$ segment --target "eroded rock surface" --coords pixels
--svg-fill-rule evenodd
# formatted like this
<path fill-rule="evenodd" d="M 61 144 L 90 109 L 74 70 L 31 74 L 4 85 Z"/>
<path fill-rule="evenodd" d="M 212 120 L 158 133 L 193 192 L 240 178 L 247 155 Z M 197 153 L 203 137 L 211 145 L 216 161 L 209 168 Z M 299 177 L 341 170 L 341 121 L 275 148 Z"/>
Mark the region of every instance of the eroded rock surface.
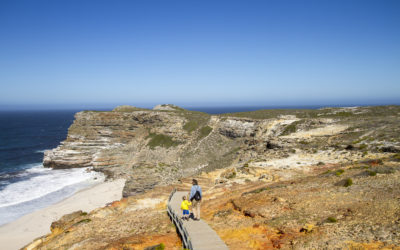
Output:
<path fill-rule="evenodd" d="M 313 166 L 309 172 L 295 175 L 288 175 L 283 179 L 278 177 L 274 180 L 266 181 L 261 179 L 257 181 L 251 178 L 252 167 L 248 167 L 246 173 L 238 172 L 237 176 L 222 184 L 218 184 L 212 191 L 207 193 L 206 200 L 203 204 L 203 216 L 231 249 L 364 249 L 400 249 L 400 234 L 399 229 L 400 219 L 399 194 L 400 166 L 397 155 L 392 158 L 348 164 L 334 164 L 327 166 Z M 281 177 L 283 172 L 289 173 L 294 170 L 281 170 Z"/>
<path fill-rule="evenodd" d="M 249 166 L 216 170 L 195 176 L 203 189 L 202 217 L 217 233 L 231 249 L 393 249 L 398 249 L 400 245 L 399 225 L 400 221 L 400 209 L 398 205 L 400 194 L 400 155 L 392 155 L 387 157 L 360 161 L 349 164 L 333 164 L 309 166 L 309 171 L 304 172 L 291 169 L 272 169 Z M 86 213 L 79 211 L 65 216 L 51 225 L 51 234 L 38 238 L 25 249 L 141 249 L 157 245 L 164 245 L 166 249 L 182 249 L 181 242 L 165 211 L 169 193 L 174 189 L 190 191 L 191 178 L 182 178 L 181 183 L 165 186 L 158 186 L 141 194 L 122 199 L 102 208 Z M 225 179 L 222 183 L 216 180 Z"/>
<path fill-rule="evenodd" d="M 166 185 L 186 176 L 194 175 L 206 171 L 229 167 L 240 168 L 246 165 L 268 169 L 292 169 L 306 172 L 309 165 L 343 163 L 382 156 L 399 151 L 400 145 L 400 108 L 396 106 L 340 108 L 329 108 L 317 110 L 269 110 L 219 115 L 209 115 L 204 113 L 185 110 L 173 105 L 159 105 L 153 111 L 129 106 L 120 106 L 109 112 L 82 111 L 76 114 L 74 122 L 69 129 L 67 139 L 56 148 L 45 152 L 43 164 L 47 167 L 57 168 L 90 167 L 103 172 L 110 178 L 127 178 L 124 194 L 125 197 L 139 193 L 159 185 Z"/>

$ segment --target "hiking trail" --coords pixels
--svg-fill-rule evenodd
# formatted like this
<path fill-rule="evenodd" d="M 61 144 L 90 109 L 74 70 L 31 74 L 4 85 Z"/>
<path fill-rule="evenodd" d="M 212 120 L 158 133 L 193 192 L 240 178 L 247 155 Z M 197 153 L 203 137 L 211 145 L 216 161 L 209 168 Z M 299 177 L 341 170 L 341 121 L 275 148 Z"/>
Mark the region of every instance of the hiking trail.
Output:
<path fill-rule="evenodd" d="M 190 219 L 189 221 L 185 221 L 181 220 L 182 214 L 180 207 L 182 200 L 183 196 L 188 195 L 188 191 L 178 191 L 174 190 L 171 194 L 168 203 L 168 207 L 167 209 L 170 216 L 182 238 L 183 243 L 186 248 L 194 250 L 226 250 L 230 249 L 227 246 L 216 233 L 207 223 L 202 220 L 198 221 L 194 221 Z"/>

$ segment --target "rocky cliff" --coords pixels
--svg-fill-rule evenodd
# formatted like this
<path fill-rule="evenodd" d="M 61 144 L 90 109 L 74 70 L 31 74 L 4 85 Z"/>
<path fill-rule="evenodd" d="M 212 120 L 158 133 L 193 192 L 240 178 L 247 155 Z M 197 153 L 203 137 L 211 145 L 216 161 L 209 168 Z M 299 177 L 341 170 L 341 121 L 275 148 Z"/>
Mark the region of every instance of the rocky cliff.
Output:
<path fill-rule="evenodd" d="M 165 206 L 171 189 L 189 190 L 191 177 L 196 176 L 203 189 L 202 217 L 219 235 L 231 249 L 399 249 L 400 239 L 399 229 L 400 217 L 399 197 L 400 159 L 400 106 L 342 108 L 329 108 L 317 110 L 268 110 L 211 116 L 203 113 L 187 111 L 175 106 L 161 105 L 155 110 L 145 110 L 126 106 L 120 107 L 110 112 L 79 112 L 69 131 L 68 138 L 56 149 L 46 152 L 45 165 L 56 168 L 92 166 L 112 177 L 125 177 L 128 181 L 124 191 L 127 198 L 88 213 L 79 211 L 65 216 L 51 225 L 51 233 L 35 240 L 25 249 L 151 249 L 164 246 L 168 249 L 181 249 L 181 242 L 165 212 Z"/>
<path fill-rule="evenodd" d="M 399 116 L 400 110 L 399 106 L 340 108 L 329 108 L 317 110 L 263 110 L 251 112 L 217 115 L 209 115 L 204 113 L 186 110 L 173 105 L 159 105 L 153 111 L 129 106 L 121 106 L 109 112 L 85 111 L 76 114 L 74 122 L 69 129 L 67 139 L 56 148 L 45 152 L 43 166 L 55 168 L 90 167 L 107 174 L 111 178 L 126 178 L 127 182 L 124 191 L 124 196 L 140 193 L 157 185 L 163 185 L 174 182 L 180 178 L 196 174 L 202 171 L 210 171 L 221 168 L 231 167 L 240 168 L 246 165 L 277 170 L 286 168 L 306 170 L 307 166 L 319 163 L 333 163 L 353 161 L 390 152 L 399 152 L 400 121 Z"/>

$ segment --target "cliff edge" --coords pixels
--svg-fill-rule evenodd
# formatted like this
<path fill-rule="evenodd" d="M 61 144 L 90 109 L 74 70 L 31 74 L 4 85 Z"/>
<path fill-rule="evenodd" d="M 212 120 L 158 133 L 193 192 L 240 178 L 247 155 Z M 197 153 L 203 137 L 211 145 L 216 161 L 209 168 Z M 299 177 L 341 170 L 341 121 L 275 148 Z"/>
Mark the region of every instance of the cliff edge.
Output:
<path fill-rule="evenodd" d="M 182 244 L 165 211 L 166 202 L 172 189 L 189 190 L 191 178 L 195 176 L 203 188 L 202 218 L 210 225 L 231 249 L 268 249 L 272 248 L 291 249 L 398 249 L 400 243 L 399 220 L 400 126 L 400 106 L 328 108 L 314 110 L 262 110 L 250 112 L 216 115 L 190 111 L 171 105 L 162 105 L 154 110 L 148 110 L 127 106 L 119 107 L 110 112 L 85 111 L 77 113 L 74 123 L 69 129 L 68 138 L 57 148 L 46 152 L 44 164 L 49 167 L 60 168 L 92 166 L 110 177 L 123 177 L 129 180 L 124 189 L 124 195 L 128 197 L 88 213 L 79 211 L 65 216 L 51 225 L 52 233 L 37 239 L 28 245 L 26 249 L 76 248 L 83 249 L 152 249 L 163 246 L 167 249 L 181 249 Z"/>
<path fill-rule="evenodd" d="M 45 152 L 43 163 L 45 167 L 59 168 L 92 167 L 97 171 L 101 171 L 111 178 L 126 178 L 127 183 L 124 189 L 124 197 L 136 194 L 160 185 L 170 184 L 181 178 L 202 172 L 229 167 L 239 168 L 245 165 L 278 170 L 287 168 L 306 171 L 308 166 L 321 162 L 326 163 L 348 162 L 371 157 L 377 157 L 388 152 L 399 152 L 399 118 L 400 108 L 395 106 L 338 108 L 328 108 L 316 110 L 262 110 L 250 112 L 216 115 L 187 110 L 173 105 L 159 105 L 151 110 L 122 105 L 109 112 L 83 111 L 76 114 L 74 122 L 69 129 L 67 139 L 56 148 Z"/>

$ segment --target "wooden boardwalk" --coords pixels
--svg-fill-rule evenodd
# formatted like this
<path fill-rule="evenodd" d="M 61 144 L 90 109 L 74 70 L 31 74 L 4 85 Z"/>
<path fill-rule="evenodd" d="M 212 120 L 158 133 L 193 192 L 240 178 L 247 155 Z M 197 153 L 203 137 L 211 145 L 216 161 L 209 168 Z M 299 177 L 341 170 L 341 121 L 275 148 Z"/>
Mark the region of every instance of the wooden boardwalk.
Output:
<path fill-rule="evenodd" d="M 182 216 L 182 212 L 180 206 L 183 196 L 188 195 L 188 192 L 181 191 L 173 192 L 168 204 L 168 212 L 176 225 L 182 237 L 185 247 L 194 250 L 227 250 L 229 249 L 216 233 L 207 223 L 202 220 L 198 221 L 188 220 L 190 221 L 183 221 L 180 219 Z"/>

